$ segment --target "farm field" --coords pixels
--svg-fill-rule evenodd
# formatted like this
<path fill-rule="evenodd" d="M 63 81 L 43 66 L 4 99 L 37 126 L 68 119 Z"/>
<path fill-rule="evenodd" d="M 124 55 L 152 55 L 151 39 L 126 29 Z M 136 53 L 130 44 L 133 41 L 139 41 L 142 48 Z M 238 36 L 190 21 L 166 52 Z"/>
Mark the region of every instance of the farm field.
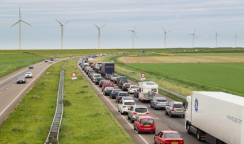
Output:
<path fill-rule="evenodd" d="M 126 65 L 141 69 L 141 70 L 150 71 L 158 74 L 159 75 L 167 76 L 176 78 L 180 80 L 181 79 L 209 86 L 216 87 L 244 96 L 244 88 L 243 90 L 244 80 L 243 74 L 244 72 L 244 63 L 185 63 L 183 64 L 126 64 Z"/>
<path fill-rule="evenodd" d="M 0 78 L 10 73 L 27 66 L 41 61 L 44 61 L 46 57 L 39 56 L 31 54 L 23 53 L 7 53 L 5 54 L 0 54 Z"/>

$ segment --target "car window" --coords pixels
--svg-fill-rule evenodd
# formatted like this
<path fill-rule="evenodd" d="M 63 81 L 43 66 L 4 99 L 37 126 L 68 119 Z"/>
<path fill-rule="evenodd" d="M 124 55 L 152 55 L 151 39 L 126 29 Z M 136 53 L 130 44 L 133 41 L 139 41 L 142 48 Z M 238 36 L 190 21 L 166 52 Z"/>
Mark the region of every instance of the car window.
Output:
<path fill-rule="evenodd" d="M 129 96 L 129 94 L 127 93 L 119 93 L 119 96 Z"/>
<path fill-rule="evenodd" d="M 145 124 L 150 124 L 154 123 L 154 120 L 152 119 L 142 119 L 141 118 L 140 123 Z"/>
<path fill-rule="evenodd" d="M 131 86 L 131 88 L 138 88 L 135 86 Z"/>
<path fill-rule="evenodd" d="M 113 90 L 113 88 L 111 87 L 107 87 L 104 89 L 109 90 Z"/>
<path fill-rule="evenodd" d="M 174 104 L 174 106 L 172 107 L 177 108 L 183 108 L 183 104 Z"/>
<path fill-rule="evenodd" d="M 147 109 L 145 108 L 135 108 L 135 112 L 143 113 L 147 112 Z"/>
<path fill-rule="evenodd" d="M 124 102 L 124 105 L 135 105 L 135 102 Z"/>
<path fill-rule="evenodd" d="M 94 77 L 102 77 L 99 75 L 94 75 Z"/>
<path fill-rule="evenodd" d="M 161 99 L 157 99 L 154 101 L 161 102 L 167 102 L 167 100 Z"/>
<path fill-rule="evenodd" d="M 119 77 L 117 75 L 113 75 L 112 77 Z"/>
<path fill-rule="evenodd" d="M 105 85 L 113 85 L 113 84 L 109 82 L 110 83 L 105 83 Z"/>
<path fill-rule="evenodd" d="M 26 74 L 33 74 L 30 72 L 26 72 Z"/>
<path fill-rule="evenodd" d="M 166 133 L 164 137 L 165 138 L 181 138 L 179 134 L 175 133 Z"/>
<path fill-rule="evenodd" d="M 130 97 L 125 97 L 122 99 L 127 100 L 132 100 L 134 98 Z"/>
<path fill-rule="evenodd" d="M 114 90 L 114 92 L 119 92 L 121 90 Z"/>
<path fill-rule="evenodd" d="M 125 84 L 126 87 L 129 87 L 131 85 L 129 84 Z"/>

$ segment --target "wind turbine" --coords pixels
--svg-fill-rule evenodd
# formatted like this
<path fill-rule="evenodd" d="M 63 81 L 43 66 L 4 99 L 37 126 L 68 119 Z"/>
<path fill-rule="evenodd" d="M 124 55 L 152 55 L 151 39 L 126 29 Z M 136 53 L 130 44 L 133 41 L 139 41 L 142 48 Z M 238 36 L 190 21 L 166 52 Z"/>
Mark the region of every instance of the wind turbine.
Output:
<path fill-rule="evenodd" d="M 166 47 L 166 33 L 171 32 L 169 31 L 166 32 L 163 28 L 165 35 L 165 49 Z"/>
<path fill-rule="evenodd" d="M 236 38 L 238 37 L 239 38 L 237 35 L 237 34 L 236 32 L 235 39 L 235 49 L 236 47 Z"/>
<path fill-rule="evenodd" d="M 217 34 L 217 30 L 216 32 L 216 49 L 217 47 L 217 37 L 221 35 L 219 35 Z"/>
<path fill-rule="evenodd" d="M 135 31 L 137 24 L 134 29 L 135 30 L 127 30 L 132 32 L 133 42 L 133 50 L 134 48 L 134 36 L 137 38 Z"/>
<path fill-rule="evenodd" d="M 94 24 L 98 29 L 98 49 L 100 49 L 100 29 L 103 28 L 106 24 L 99 28 L 98 26 Z"/>
<path fill-rule="evenodd" d="M 196 37 L 197 38 L 195 34 L 195 32 L 196 28 L 195 27 L 194 33 L 188 35 L 193 35 L 193 49 L 194 47 L 194 37 Z"/>
<path fill-rule="evenodd" d="M 28 25 L 31 26 L 31 25 L 21 19 L 20 6 L 19 9 L 19 15 L 20 19 L 13 25 L 10 27 L 12 27 L 17 24 L 19 23 L 19 49 L 21 49 L 21 22 L 23 22 Z"/>
<path fill-rule="evenodd" d="M 63 26 L 69 22 L 68 20 L 67 22 L 63 24 L 56 19 L 56 21 L 60 24 L 61 28 L 61 49 L 63 49 Z"/>

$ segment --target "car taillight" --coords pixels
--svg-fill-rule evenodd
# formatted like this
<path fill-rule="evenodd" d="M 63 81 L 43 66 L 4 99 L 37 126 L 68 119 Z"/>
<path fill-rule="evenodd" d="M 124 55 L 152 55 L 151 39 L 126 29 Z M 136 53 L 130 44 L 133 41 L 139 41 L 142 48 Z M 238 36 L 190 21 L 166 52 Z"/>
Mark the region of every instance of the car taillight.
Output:
<path fill-rule="evenodd" d="M 159 102 L 156 102 L 156 106 L 158 103 Z"/>
<path fill-rule="evenodd" d="M 155 126 L 155 123 L 152 123 L 151 126 Z"/>
<path fill-rule="evenodd" d="M 174 109 L 173 107 L 171 111 L 174 111 Z"/>
<path fill-rule="evenodd" d="M 126 108 L 126 106 L 123 106 L 123 108 Z"/>
<path fill-rule="evenodd" d="M 111 93 L 114 94 L 116 93 Z"/>
<path fill-rule="evenodd" d="M 147 112 L 146 115 L 149 115 L 149 112 Z"/>
<path fill-rule="evenodd" d="M 169 104 L 169 102 L 166 102 L 166 104 Z"/>
<path fill-rule="evenodd" d="M 119 97 L 118 97 L 119 99 L 121 98 Z"/>
<path fill-rule="evenodd" d="M 104 92 L 109 92 L 107 90 Z"/>
<path fill-rule="evenodd" d="M 138 94 L 140 93 L 138 92 L 137 92 Z"/>
<path fill-rule="evenodd" d="M 135 112 L 133 112 L 133 115 L 137 115 L 137 113 Z"/>
<path fill-rule="evenodd" d="M 117 81 L 116 79 L 115 81 Z"/>
<path fill-rule="evenodd" d="M 184 144 L 184 141 L 180 140 L 182 141 L 179 141 L 179 144 Z"/>
<path fill-rule="evenodd" d="M 164 141 L 167 143 L 165 144 L 170 144 L 170 141 L 166 141 L 168 140 Z"/>
<path fill-rule="evenodd" d="M 132 90 L 132 88 L 129 89 Z"/>
<path fill-rule="evenodd" d="M 142 126 L 144 124 L 139 123 L 138 126 Z"/>

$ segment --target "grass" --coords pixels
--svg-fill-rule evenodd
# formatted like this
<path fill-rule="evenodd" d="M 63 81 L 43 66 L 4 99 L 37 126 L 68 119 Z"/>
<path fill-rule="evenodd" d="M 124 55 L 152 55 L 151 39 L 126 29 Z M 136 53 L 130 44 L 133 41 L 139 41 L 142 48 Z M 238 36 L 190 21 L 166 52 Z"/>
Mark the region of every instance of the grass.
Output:
<path fill-rule="evenodd" d="M 17 70 L 27 66 L 44 60 L 47 57 L 44 57 L 36 55 L 24 53 L 7 53 L 5 54 L 0 54 L 0 78 L 4 76 Z"/>
<path fill-rule="evenodd" d="M 3 123 L 0 127 L 0 144 L 30 144 L 43 143 L 46 139 L 55 113 L 57 97 L 57 93 L 59 84 L 59 77 L 63 62 L 58 63 L 53 65 L 49 68 L 47 70 L 38 80 L 30 91 L 26 95 L 16 107 L 9 116 Z"/>
<path fill-rule="evenodd" d="M 79 71 L 76 66 L 76 60 L 71 60 L 66 64 L 65 69 L 65 79 L 64 96 L 64 100 L 69 102 L 71 104 L 64 106 L 64 116 L 62 122 L 59 139 L 60 143 L 70 144 L 77 143 L 85 143 L 89 144 L 106 143 L 134 143 L 130 136 L 129 136 L 100 99 L 95 92 L 91 87 L 83 76 Z M 71 73 L 76 71 L 77 75 L 77 80 L 73 81 L 71 78 Z"/>

